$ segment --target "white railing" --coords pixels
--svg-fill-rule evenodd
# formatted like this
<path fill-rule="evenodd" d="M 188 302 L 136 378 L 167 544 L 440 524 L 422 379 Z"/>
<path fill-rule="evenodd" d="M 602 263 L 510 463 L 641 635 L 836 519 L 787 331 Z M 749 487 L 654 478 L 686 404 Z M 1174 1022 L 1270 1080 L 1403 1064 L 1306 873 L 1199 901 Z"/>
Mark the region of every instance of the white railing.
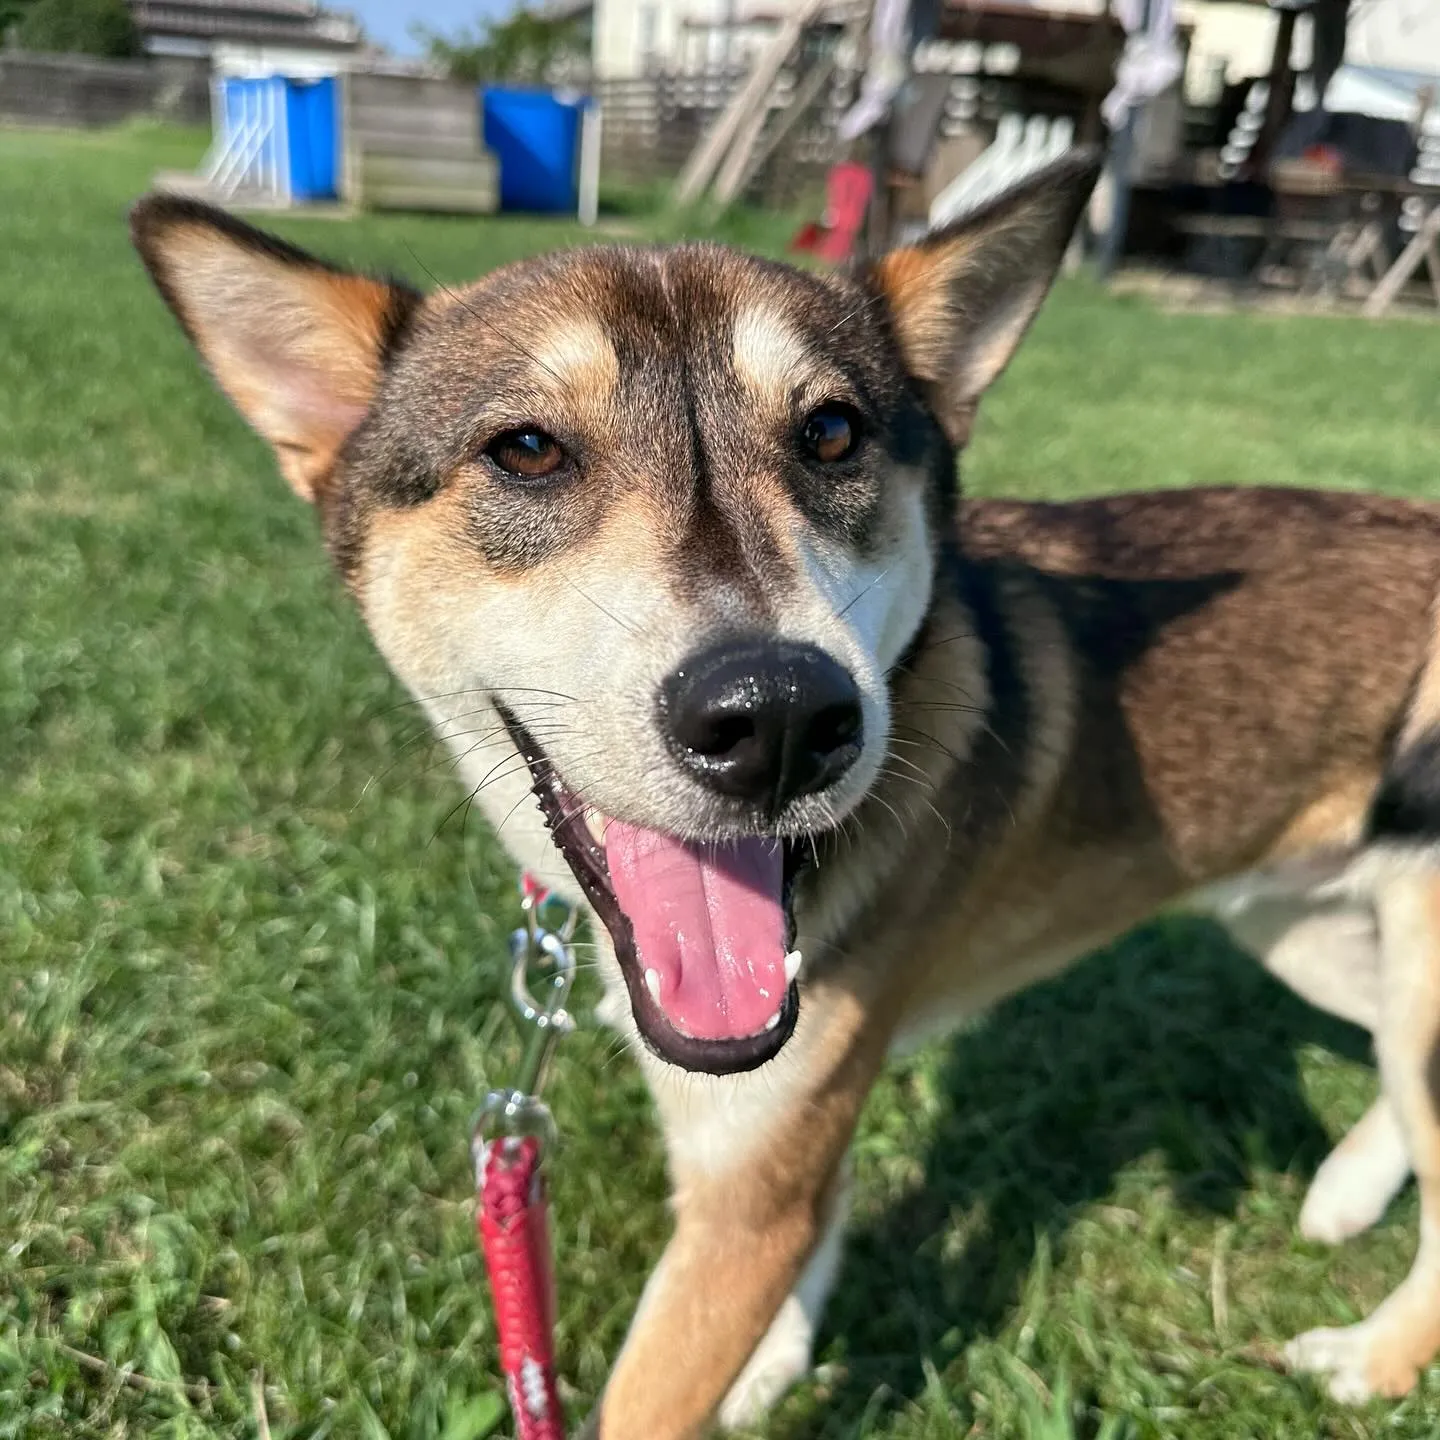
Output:
<path fill-rule="evenodd" d="M 240 192 L 286 203 L 290 196 L 284 79 L 275 78 L 261 82 L 217 79 L 212 96 L 216 138 L 200 170 L 209 190 L 220 199 L 230 199 Z"/>
<path fill-rule="evenodd" d="M 1016 184 L 1020 179 L 1058 158 L 1072 147 L 1075 124 L 1067 117 L 1002 115 L 992 144 L 933 200 L 927 220 L 931 229 L 941 228 Z"/>

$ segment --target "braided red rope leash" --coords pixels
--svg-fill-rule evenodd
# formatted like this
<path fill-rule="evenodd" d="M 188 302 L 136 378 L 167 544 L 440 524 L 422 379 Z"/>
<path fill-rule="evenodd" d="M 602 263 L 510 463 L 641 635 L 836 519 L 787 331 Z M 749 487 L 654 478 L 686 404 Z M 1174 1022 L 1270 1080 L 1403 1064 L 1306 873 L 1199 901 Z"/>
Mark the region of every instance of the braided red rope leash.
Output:
<path fill-rule="evenodd" d="M 493 1294 L 499 1337 L 500 1358 L 517 1427 L 515 1440 L 564 1440 L 564 1420 L 556 1383 L 553 1348 L 555 1303 L 545 1190 L 539 1167 L 542 1146 L 536 1136 L 497 1139 L 482 1146 L 480 1165 L 480 1204 L 476 1220 Z"/>
<path fill-rule="evenodd" d="M 519 884 L 527 923 L 511 936 L 512 968 L 511 995 L 524 1023 L 533 1027 L 516 1090 L 493 1090 L 482 1108 L 472 1139 L 478 1195 L 476 1227 L 494 1299 L 501 1365 L 516 1426 L 515 1440 L 565 1440 L 564 1418 L 555 1375 L 553 1332 L 556 1313 L 546 1194 L 542 1170 L 546 1137 L 554 1138 L 553 1119 L 539 1097 L 553 1041 L 573 1025 L 564 1004 L 574 972 L 573 953 L 568 946 L 575 914 L 527 873 Z M 549 1000 L 539 1003 L 528 987 L 531 965 L 548 968 Z M 565 915 L 556 930 L 547 929 L 542 917 L 553 904 Z"/>

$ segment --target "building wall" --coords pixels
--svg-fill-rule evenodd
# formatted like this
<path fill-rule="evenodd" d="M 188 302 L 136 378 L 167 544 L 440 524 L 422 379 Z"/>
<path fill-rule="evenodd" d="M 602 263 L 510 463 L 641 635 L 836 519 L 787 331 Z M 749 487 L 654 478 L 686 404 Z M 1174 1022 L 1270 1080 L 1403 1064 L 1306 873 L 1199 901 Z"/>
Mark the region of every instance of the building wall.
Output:
<path fill-rule="evenodd" d="M 1186 86 L 1197 99 L 1221 68 L 1230 82 L 1268 73 L 1277 23 L 1276 13 L 1257 5 L 1204 3 L 1200 0 L 1179 0 L 1176 16 L 1194 28 Z M 1347 33 L 1347 63 L 1440 75 L 1440 0 L 1370 0 L 1353 6 Z M 1310 56 L 1309 18 L 1302 15 L 1297 23 L 1292 58 L 1299 69 L 1308 65 Z"/>
<path fill-rule="evenodd" d="M 1196 99 L 1217 98 L 1208 93 L 1222 84 L 1269 73 L 1277 23 L 1276 12 L 1253 4 L 1202 3 L 1198 0 L 1180 0 L 1176 7 L 1177 19 L 1193 27 L 1186 77 L 1186 92 Z"/>
<path fill-rule="evenodd" d="M 353 67 L 364 66 L 365 58 L 363 54 L 301 48 L 279 44 L 250 44 L 231 42 L 218 42 L 212 47 L 211 58 L 216 74 L 239 76 L 262 76 L 280 74 L 295 78 L 320 78 L 337 75 Z"/>
<path fill-rule="evenodd" d="M 1352 7 L 1352 16 L 1347 34 L 1346 58 L 1349 63 L 1440 75 L 1440 4 L 1435 0 L 1372 0 L 1369 4 Z"/>
<path fill-rule="evenodd" d="M 704 24 L 719 25 L 731 13 L 739 23 L 731 33 L 730 58 L 734 64 L 746 64 L 774 29 L 774 22 L 795 0 L 699 0 L 596 0 L 594 16 L 594 65 L 600 78 L 626 78 L 658 69 L 668 72 L 696 71 L 719 66 L 725 59 L 725 31 L 703 28 Z"/>
<path fill-rule="evenodd" d="M 595 0 L 594 63 L 601 78 L 631 77 L 656 68 L 670 72 L 698 70 L 721 63 L 724 33 L 687 27 L 686 20 L 722 21 L 731 3 L 738 19 L 752 21 L 735 30 L 731 58 L 744 65 L 773 30 L 773 19 L 786 11 L 795 0 Z M 1277 21 L 1275 11 L 1252 3 L 1213 3 L 1209 0 L 1177 0 L 1176 19 L 1193 27 L 1186 89 L 1197 95 L 1222 78 L 1231 81 L 1263 75 L 1269 70 Z M 1370 0 L 1354 6 L 1348 34 L 1347 60 L 1355 64 L 1440 73 L 1440 0 Z M 1309 59 L 1309 23 L 1303 16 L 1297 26 L 1295 60 L 1303 66 Z M 1044 0 L 1044 8 L 1098 11 L 1102 0 Z"/>

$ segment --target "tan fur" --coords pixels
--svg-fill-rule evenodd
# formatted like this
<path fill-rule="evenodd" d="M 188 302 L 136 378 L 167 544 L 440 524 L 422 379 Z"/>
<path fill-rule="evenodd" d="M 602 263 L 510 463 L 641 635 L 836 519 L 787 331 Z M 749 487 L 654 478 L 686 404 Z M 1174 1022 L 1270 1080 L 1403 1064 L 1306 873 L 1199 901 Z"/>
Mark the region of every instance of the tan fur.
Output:
<path fill-rule="evenodd" d="M 168 282 L 181 315 L 225 392 L 275 450 L 282 474 L 301 497 L 312 501 L 330 473 L 341 445 L 362 418 L 372 398 L 377 378 L 382 318 L 390 302 L 390 287 L 358 276 L 297 269 L 258 255 L 239 265 L 199 227 L 180 227 L 171 239 L 166 256 Z"/>
<path fill-rule="evenodd" d="M 947 290 L 948 277 L 965 265 L 974 246 L 965 236 L 941 253 L 904 248 L 881 258 L 877 268 L 879 281 L 899 319 L 899 339 L 915 367 L 917 377 L 933 383 L 944 379 L 944 367 L 953 351 L 956 337 Z"/>
<path fill-rule="evenodd" d="M 838 987 L 826 993 L 819 1020 L 810 1022 L 804 1086 L 783 1114 L 773 1115 L 742 1161 L 719 1170 L 675 1168 L 675 1234 L 643 1304 L 644 1323 L 631 1332 L 606 1391 L 602 1435 L 699 1436 L 820 1239 L 840 1167 L 864 1098 L 884 1058 L 892 1001 Z"/>
<path fill-rule="evenodd" d="M 1366 769 L 1343 770 L 1328 779 L 1326 791 L 1287 827 L 1262 859 L 1260 869 L 1277 868 L 1327 850 L 1339 854 L 1349 853 L 1360 844 L 1370 803 L 1380 778 L 1378 764 Z"/>
<path fill-rule="evenodd" d="M 320 490 L 328 537 L 382 651 L 455 752 L 458 769 L 518 860 L 563 890 L 575 885 L 528 795 L 533 782 L 500 712 L 517 714 L 569 793 L 606 816 L 713 842 L 739 822 L 681 768 L 659 733 L 657 693 L 702 643 L 737 634 L 816 646 L 851 674 L 864 723 L 860 758 L 821 794 L 800 796 L 767 833 L 804 840 L 814 857 L 795 884 L 802 1001 L 793 1036 L 757 1071 L 714 1076 L 680 1070 L 643 1046 L 613 949 L 596 926 L 608 1005 L 651 1085 L 669 1152 L 677 1222 L 593 1423 L 604 1440 L 676 1440 L 703 1435 L 717 1413 L 750 1417 L 802 1372 L 843 1222 L 844 1158 L 866 1095 L 887 1053 L 951 1026 L 1173 904 L 1207 907 L 1301 995 L 1374 1031 L 1385 1093 L 1321 1170 L 1305 1208 L 1307 1233 L 1336 1240 L 1374 1222 L 1412 1163 L 1421 1192 L 1421 1244 L 1410 1278 L 1360 1326 L 1300 1336 L 1287 1353 L 1345 1400 L 1405 1393 L 1440 1341 L 1440 845 L 1372 833 L 1378 793 L 1434 737 L 1440 716 L 1440 510 L 1362 496 L 1232 489 L 1123 496 L 1059 506 L 979 500 L 946 513 L 955 446 L 1035 313 L 1093 180 L 1093 164 L 1069 161 L 946 233 L 881 261 L 863 284 L 778 274 L 725 251 L 591 252 L 509 269 L 416 311 L 414 342 L 382 364 L 394 294 L 269 254 L 262 239 L 157 202 L 135 221 L 140 249 L 225 388 L 276 449 L 298 489 Z M 573 467 L 556 487 L 517 485 L 496 470 L 485 437 L 521 424 L 564 435 Z M 806 407 L 848 396 L 870 431 L 847 464 L 819 470 L 801 457 Z"/>
<path fill-rule="evenodd" d="M 1440 726 L 1440 605 L 1432 614 L 1432 630 L 1427 649 L 1427 658 L 1419 673 L 1400 739 L 1402 747 L 1414 744 L 1423 737 L 1427 730 Z"/>
<path fill-rule="evenodd" d="M 536 336 L 526 335 L 526 345 L 533 355 L 539 384 L 551 390 L 550 404 L 581 402 L 586 418 L 602 423 L 611 411 L 619 378 L 618 362 L 613 345 L 601 326 L 585 319 L 561 317 L 547 330 Z"/>
<path fill-rule="evenodd" d="M 964 220 L 920 246 L 898 250 L 882 258 L 874 269 L 875 283 L 886 297 L 910 374 L 924 386 L 931 405 L 957 447 L 967 444 L 980 397 L 1002 374 L 1045 297 L 1077 219 L 1076 212 L 1042 189 L 1029 196 L 1019 195 L 996 213 Z"/>
<path fill-rule="evenodd" d="M 733 362 L 736 373 L 755 393 L 757 399 L 777 409 L 783 408 L 797 384 L 811 379 L 814 369 L 808 346 L 770 306 L 755 304 L 742 309 L 735 319 L 732 346 Z"/>

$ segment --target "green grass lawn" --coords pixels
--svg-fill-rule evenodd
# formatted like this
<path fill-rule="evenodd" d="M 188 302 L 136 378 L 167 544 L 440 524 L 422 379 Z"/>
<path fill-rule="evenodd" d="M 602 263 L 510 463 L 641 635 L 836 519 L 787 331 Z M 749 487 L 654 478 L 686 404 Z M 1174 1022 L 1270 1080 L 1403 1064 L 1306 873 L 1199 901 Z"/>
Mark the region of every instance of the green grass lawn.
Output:
<path fill-rule="evenodd" d="M 505 935 L 515 919 L 510 866 L 479 822 L 460 823 L 453 782 L 327 571 L 311 519 L 200 371 L 128 250 L 122 215 L 156 167 L 193 164 L 197 138 L 148 130 L 74 137 L 0 132 L 0 1437 L 258 1436 L 460 1439 L 503 1433 L 491 1322 L 473 1239 L 466 1122 L 483 1091 L 512 1072 L 520 1048 L 500 1002 Z M 958 1040 L 894 1069 L 873 1098 L 860 1133 L 855 1231 L 822 1345 L 822 1375 L 783 1406 L 764 1433 L 776 1440 L 860 1438 L 1440 1436 L 1440 1372 L 1405 1404 L 1347 1413 L 1259 1362 L 1295 1330 L 1357 1318 L 1403 1275 L 1416 1237 L 1412 1193 L 1375 1232 L 1333 1254 L 1294 1238 L 1305 1181 L 1376 1087 L 1365 1038 L 1306 1009 L 1202 923 L 1172 919 L 1003 1008 Z M 1062 287 L 983 420 L 966 481 L 983 491 L 1040 496 L 1221 481 L 1440 491 L 1440 327 L 1322 319 L 1170 315 L 1074 281 Z M 553 1162 L 563 1370 L 577 1417 L 597 1392 L 666 1230 L 663 1165 L 637 1072 L 592 1028 L 565 1044 L 549 1092 L 566 1142 Z M 352 261 L 453 281 L 580 235 L 562 224 L 390 217 L 352 222 L 283 220 L 283 233 Z M 738 216 L 732 234 L 774 249 L 787 229 L 781 218 Z"/>

